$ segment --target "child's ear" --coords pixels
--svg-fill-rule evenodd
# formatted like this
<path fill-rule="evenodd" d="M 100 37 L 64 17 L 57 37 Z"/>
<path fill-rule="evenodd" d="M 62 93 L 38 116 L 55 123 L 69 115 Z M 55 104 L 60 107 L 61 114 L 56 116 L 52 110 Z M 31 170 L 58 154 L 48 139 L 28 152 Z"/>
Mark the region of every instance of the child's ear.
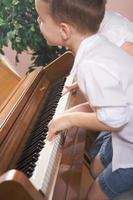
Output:
<path fill-rule="evenodd" d="M 63 40 L 66 40 L 70 38 L 71 33 L 71 29 L 69 25 L 65 23 L 60 23 L 60 33 Z"/>

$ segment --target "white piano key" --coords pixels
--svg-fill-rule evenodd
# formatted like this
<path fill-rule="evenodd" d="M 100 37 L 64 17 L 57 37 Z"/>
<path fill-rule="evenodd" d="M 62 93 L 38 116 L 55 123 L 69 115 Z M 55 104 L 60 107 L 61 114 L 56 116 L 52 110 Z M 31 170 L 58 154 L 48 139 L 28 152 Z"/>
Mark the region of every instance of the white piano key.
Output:
<path fill-rule="evenodd" d="M 39 190 L 40 190 L 47 196 L 48 200 L 51 200 L 52 198 L 53 193 L 57 175 L 58 174 L 58 170 L 61 158 L 61 152 L 60 148 L 61 134 L 60 134 L 51 142 L 49 142 L 46 138 L 44 147 L 40 153 L 39 159 L 38 160 L 36 164 L 36 167 L 32 176 L 30 179 L 32 183 L 38 191 Z M 59 115 L 57 114 L 61 113 L 66 110 L 67 106 L 68 107 L 70 95 L 68 92 L 67 94 L 66 94 L 60 98 L 59 102 L 54 115 Z M 73 81 L 73 78 L 69 76 L 66 81 L 65 84 L 67 85 L 71 85 Z"/>

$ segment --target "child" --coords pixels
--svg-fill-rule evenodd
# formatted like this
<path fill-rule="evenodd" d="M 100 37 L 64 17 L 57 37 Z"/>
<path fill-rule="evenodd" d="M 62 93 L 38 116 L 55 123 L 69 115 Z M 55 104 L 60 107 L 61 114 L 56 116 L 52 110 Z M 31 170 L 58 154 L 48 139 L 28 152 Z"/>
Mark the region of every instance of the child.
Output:
<path fill-rule="evenodd" d="M 104 18 L 100 26 L 100 28 L 99 32 L 102 34 L 112 42 L 123 49 L 124 50 L 129 54 L 133 56 L 133 22 L 128 20 L 127 18 L 123 16 L 119 13 L 106 9 L 105 13 Z M 111 136 L 110 133 L 104 132 L 106 133 L 102 133 L 99 135 L 89 151 L 89 155 L 92 158 L 96 155 L 99 149 L 103 147 L 101 147 L 102 143 L 104 146 L 110 138 L 109 137 Z M 66 89 L 64 93 L 66 93 L 72 90 L 73 93 L 73 88 L 76 89 L 76 85 L 78 87 L 77 83 L 76 82 L 71 86 L 66 86 Z"/>
<path fill-rule="evenodd" d="M 92 167 L 92 175 L 96 178 L 88 193 L 88 200 L 107 200 L 113 198 L 130 189 L 133 185 L 133 161 L 132 157 L 133 145 L 132 129 L 133 117 L 133 66 L 133 58 L 116 46 L 111 43 L 101 35 L 96 33 L 98 30 L 104 15 L 105 7 L 105 0 L 40 0 L 35 0 L 36 4 L 36 9 L 39 16 L 38 20 L 42 34 L 50 45 L 59 45 L 67 47 L 72 50 L 75 55 L 75 61 L 71 72 L 77 77 L 78 84 L 81 90 L 85 95 L 89 102 L 87 103 L 76 107 L 53 118 L 49 124 L 49 132 L 48 139 L 52 141 L 58 132 L 75 126 L 82 127 L 97 131 L 110 131 L 112 136 L 112 143 L 107 144 L 108 152 L 103 150 L 94 160 Z M 108 160 L 104 159 L 105 154 L 108 154 Z M 94 112 L 89 112 L 90 109 L 89 104 Z"/>

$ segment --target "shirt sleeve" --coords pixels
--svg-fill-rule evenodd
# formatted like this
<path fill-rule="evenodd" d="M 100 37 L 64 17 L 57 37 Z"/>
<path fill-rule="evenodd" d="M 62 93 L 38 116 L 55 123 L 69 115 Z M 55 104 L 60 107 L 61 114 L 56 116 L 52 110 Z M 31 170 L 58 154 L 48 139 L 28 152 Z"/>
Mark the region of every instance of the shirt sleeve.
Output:
<path fill-rule="evenodd" d="M 121 127 L 129 122 L 129 118 L 128 105 L 126 102 L 125 95 L 122 88 L 122 84 L 119 77 L 112 71 L 109 70 L 109 65 L 108 67 L 104 67 L 98 64 L 84 62 L 84 64 L 80 70 L 80 76 L 81 80 L 79 84 L 81 88 L 86 95 L 91 106 L 95 107 L 96 109 L 97 117 L 100 121 L 109 126 L 115 128 Z"/>
<path fill-rule="evenodd" d="M 126 97 L 124 94 L 121 83 L 118 77 L 113 72 L 109 71 L 107 67 L 103 67 L 97 64 L 93 63 L 84 63 L 84 64 L 81 69 L 78 73 L 80 73 L 80 79 L 78 82 L 79 86 L 85 95 L 87 96 L 88 100 L 93 107 L 118 106 L 125 106 L 126 104 Z"/>
<path fill-rule="evenodd" d="M 109 127 L 118 128 L 128 123 L 130 119 L 129 113 L 128 111 L 128 107 L 101 107 L 97 109 L 97 112 L 96 110 L 98 120 L 105 124 L 109 126 Z"/>

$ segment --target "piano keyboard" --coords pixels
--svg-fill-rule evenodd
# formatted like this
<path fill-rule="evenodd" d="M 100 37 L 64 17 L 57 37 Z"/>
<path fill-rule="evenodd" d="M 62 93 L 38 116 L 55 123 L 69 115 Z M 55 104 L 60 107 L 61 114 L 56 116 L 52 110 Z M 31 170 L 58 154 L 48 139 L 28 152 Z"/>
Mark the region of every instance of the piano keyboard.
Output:
<path fill-rule="evenodd" d="M 28 176 L 30 180 L 37 190 L 39 190 L 47 196 L 48 200 L 51 200 L 56 179 L 59 165 L 61 157 L 61 150 L 60 148 L 61 142 L 63 138 L 63 134 L 59 134 L 54 140 L 55 141 L 49 142 L 47 139 L 47 133 L 48 129 L 47 126 L 50 120 L 52 119 L 53 115 L 57 115 L 65 110 L 66 110 L 69 100 L 69 93 L 61 97 L 61 92 L 63 88 L 64 82 L 68 85 L 72 85 L 72 78 L 68 77 L 66 81 L 66 83 L 64 80 L 59 82 L 55 84 L 54 85 L 49 92 L 48 98 L 47 99 L 41 112 L 37 122 L 27 143 L 24 150 L 21 158 L 17 165 L 17 169 L 18 169 L 22 171 Z"/>

